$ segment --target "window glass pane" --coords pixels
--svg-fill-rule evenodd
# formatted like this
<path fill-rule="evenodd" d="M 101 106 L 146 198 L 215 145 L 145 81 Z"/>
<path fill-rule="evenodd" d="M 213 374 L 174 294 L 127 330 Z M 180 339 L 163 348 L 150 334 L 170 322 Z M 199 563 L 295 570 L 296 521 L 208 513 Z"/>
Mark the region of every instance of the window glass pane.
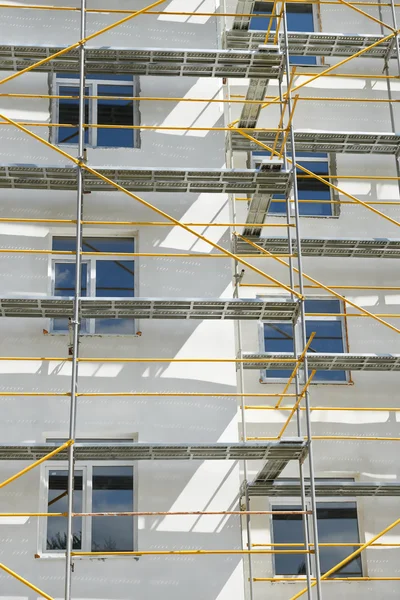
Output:
<path fill-rule="evenodd" d="M 133 100 L 99 99 L 97 102 L 97 120 L 99 125 L 134 125 L 133 113 Z M 134 147 L 134 130 L 130 129 L 115 129 L 97 128 L 97 145 L 105 147 Z M 98 85 L 98 96 L 125 96 L 132 99 L 133 93 L 133 86 L 122 85 L 106 85 Z"/>
<path fill-rule="evenodd" d="M 48 505 L 48 513 L 68 512 L 68 470 L 51 470 L 49 474 Z M 67 519 L 64 517 L 49 517 L 47 520 L 46 550 L 65 550 L 67 537 Z M 83 494 L 82 487 L 83 479 L 83 475 L 82 471 L 75 471 L 74 478 L 73 512 L 83 512 L 83 506 L 82 502 Z M 73 517 L 73 549 L 81 549 L 82 535 L 82 517 Z"/>
<path fill-rule="evenodd" d="M 94 237 L 83 238 L 82 247 L 83 251 L 98 252 L 113 252 L 117 253 L 126 252 L 134 252 L 134 238 L 121 238 L 117 237 L 111 238 L 102 237 L 98 238 Z M 53 250 L 68 251 L 75 251 L 76 247 L 76 239 L 73 237 L 54 237 L 52 247 Z"/>
<path fill-rule="evenodd" d="M 340 543 L 359 542 L 359 535 L 356 503 L 319 503 L 317 507 L 319 542 Z M 324 573 L 344 559 L 348 555 L 357 550 L 357 546 L 351 547 L 320 547 L 321 571 Z M 361 556 L 354 559 L 331 576 L 334 577 L 349 577 L 362 576 L 362 569 Z"/>
<path fill-rule="evenodd" d="M 134 297 L 134 261 L 120 260 L 122 261 L 98 260 L 96 263 L 96 296 L 101 297 Z M 96 319 L 95 324 L 96 333 L 123 334 L 135 334 L 135 323 L 134 319 Z"/>
<path fill-rule="evenodd" d="M 58 144 L 66 143 L 71 144 L 78 143 L 79 104 L 79 90 L 78 86 L 74 85 L 72 86 L 59 86 L 59 95 L 70 96 L 75 96 L 77 99 L 59 99 L 58 104 L 58 123 L 65 125 L 73 125 L 76 127 L 58 127 L 57 140 Z M 85 124 L 89 124 L 89 99 L 85 99 Z M 89 130 L 85 129 L 85 143 L 88 143 L 89 139 Z M 89 88 L 86 87 L 85 94 L 89 96 Z"/>
<path fill-rule="evenodd" d="M 270 324 L 265 323 L 264 328 L 265 352 L 278 352 L 293 353 L 293 328 L 291 324 L 282 323 Z M 268 369 L 266 372 L 266 378 L 287 378 L 291 375 L 291 370 L 286 370 Z"/>
<path fill-rule="evenodd" d="M 108 252 L 113 253 L 130 252 L 128 253 L 134 252 L 134 238 L 107 238 L 83 238 L 83 250 L 93 252 Z"/>
<path fill-rule="evenodd" d="M 306 313 L 331 313 L 333 314 L 341 312 L 341 304 L 339 300 L 321 300 L 315 299 L 317 300 L 305 300 L 305 309 Z"/>
<path fill-rule="evenodd" d="M 287 543 L 299 543 L 304 544 L 303 526 L 302 519 L 302 515 L 273 515 L 273 542 L 282 544 Z M 275 562 L 275 575 L 304 575 L 306 572 L 305 554 L 274 554 Z M 292 506 L 288 507 L 280 506 L 273 506 L 273 511 L 286 510 L 302 510 L 300 506 Z M 294 550 L 289 546 L 281 546 L 278 550 Z"/>
<path fill-rule="evenodd" d="M 314 31 L 314 24 L 313 13 L 311 4 L 307 4 L 297 5 L 289 4 L 286 6 L 287 16 L 287 21 L 288 31 L 303 32 L 310 32 Z M 267 30 L 269 25 L 269 19 L 262 17 L 251 17 L 249 29 L 254 30 Z M 310 56 L 290 56 L 290 64 L 317 64 L 316 57 Z M 273 3 L 267 2 L 256 2 L 253 12 L 259 14 L 272 13 Z M 271 30 L 276 30 L 276 18 L 274 18 L 272 23 Z"/>
<path fill-rule="evenodd" d="M 118 512 L 133 511 L 133 467 L 113 466 L 115 467 L 93 467 L 93 477 L 92 508 L 93 512 Z M 92 517 L 92 551 L 133 551 L 133 517 L 127 516 L 119 517 Z"/>
<path fill-rule="evenodd" d="M 75 290 L 75 283 L 76 267 L 75 263 L 69 262 L 62 262 L 54 264 L 54 296 L 69 297 L 74 296 Z M 86 297 L 87 295 L 87 269 L 88 265 L 86 263 L 82 263 L 81 268 L 81 296 Z M 68 318 L 55 318 L 53 321 L 53 331 L 68 331 Z M 85 319 L 81 319 L 81 332 L 85 333 L 87 324 Z"/>
<path fill-rule="evenodd" d="M 343 329 L 341 321 L 315 320 L 307 319 L 306 326 L 307 340 L 313 331 L 316 333 L 308 352 L 329 353 L 344 353 Z M 346 371 L 325 371 L 321 370 L 316 372 L 314 377 L 314 381 L 346 381 Z"/>

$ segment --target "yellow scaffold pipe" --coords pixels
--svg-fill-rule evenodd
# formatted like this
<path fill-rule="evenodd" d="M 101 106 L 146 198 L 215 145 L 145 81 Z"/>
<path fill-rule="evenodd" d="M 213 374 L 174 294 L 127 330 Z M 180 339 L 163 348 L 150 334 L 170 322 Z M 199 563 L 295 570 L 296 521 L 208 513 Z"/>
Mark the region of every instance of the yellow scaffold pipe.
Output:
<path fill-rule="evenodd" d="M 109 552 L 105 551 L 101 552 L 95 552 L 73 551 L 71 556 L 91 556 L 95 557 L 108 556 L 158 556 L 173 555 L 177 556 L 218 555 L 232 555 L 265 554 L 310 554 L 312 551 L 302 550 L 246 550 L 242 549 L 228 550 L 210 550 L 197 549 L 193 550 L 162 550 L 140 551 L 131 551 Z"/>
<path fill-rule="evenodd" d="M 309 386 L 316 373 L 316 370 L 313 370 L 310 375 L 302 391 L 292 409 L 285 423 L 279 433 L 277 437 L 281 439 L 289 424 L 292 418 L 299 406 L 306 393 Z"/>
<path fill-rule="evenodd" d="M 36 586 L 25 579 L 14 571 L 5 566 L 4 564 L 0 563 L 0 569 L 4 571 L 32 590 L 40 596 L 48 600 L 55 600 L 53 597 L 47 594 Z"/>
<path fill-rule="evenodd" d="M 304 348 L 293 370 L 283 391 L 279 396 L 279 399 L 274 407 L 278 409 L 289 388 L 294 378 L 295 377 L 300 366 L 303 361 L 306 354 L 315 336 L 316 332 L 312 332 L 305 347 Z"/>
<path fill-rule="evenodd" d="M 0 483 L 0 490 L 6 486 L 41 464 L 46 461 L 50 459 L 57 454 L 72 445 L 75 442 L 72 440 L 68 440 L 64 444 L 33 463 L 27 467 L 23 469 L 11 477 Z"/>

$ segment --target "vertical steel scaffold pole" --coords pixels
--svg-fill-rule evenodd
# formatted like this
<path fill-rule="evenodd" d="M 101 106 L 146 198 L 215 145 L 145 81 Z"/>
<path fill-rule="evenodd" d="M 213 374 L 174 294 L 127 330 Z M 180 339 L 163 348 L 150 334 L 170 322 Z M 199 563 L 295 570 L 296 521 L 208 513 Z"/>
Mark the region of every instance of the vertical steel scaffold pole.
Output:
<path fill-rule="evenodd" d="M 72 329 L 73 334 L 72 341 L 72 358 L 71 393 L 69 423 L 69 439 L 75 440 L 76 428 L 76 419 L 78 376 L 78 365 L 80 322 L 81 272 L 82 230 L 82 216 L 84 184 L 83 179 L 83 169 L 78 164 L 77 173 L 76 233 L 76 266 Z M 73 509 L 74 474 L 74 443 L 68 448 L 68 495 L 67 518 L 66 560 L 65 569 L 65 600 L 71 600 L 72 557 L 73 541 L 72 515 Z M 84 161 L 84 149 L 85 131 L 84 127 L 85 117 L 85 45 L 81 42 L 79 57 L 79 114 L 78 137 L 78 160 Z M 86 0 L 81 0 L 80 39 L 84 39 L 86 34 Z"/>
<path fill-rule="evenodd" d="M 305 404 L 306 432 L 308 440 L 308 451 L 310 491 L 312 515 L 315 567 L 316 586 L 317 592 L 317 599 L 322 600 L 321 577 L 319 543 L 318 532 L 314 469 L 310 403 L 308 390 L 305 394 Z M 304 297 L 304 288 L 302 263 L 301 240 L 299 204 L 296 167 L 296 155 L 293 125 L 292 119 L 289 131 L 292 166 L 293 188 L 294 208 L 297 250 L 298 278 L 298 282 L 300 294 Z M 290 68 L 288 43 L 287 19 L 285 2 L 283 2 L 283 19 L 285 63 L 287 90 L 286 95 L 288 107 L 288 115 L 290 120 L 292 113 L 292 102 L 290 86 Z M 301 343 L 304 348 L 307 344 L 307 340 L 304 299 L 300 301 L 300 321 Z M 304 373 L 304 381 L 308 380 L 308 362 L 306 354 L 303 361 Z M 308 591 L 310 596 L 311 591 L 309 586 Z"/>
<path fill-rule="evenodd" d="M 302 520 L 305 550 L 306 550 L 305 558 L 307 589 L 308 600 L 312 600 L 311 574 L 310 545 L 309 525 L 308 520 L 306 501 L 304 470 L 303 463 L 299 460 L 299 472 L 301 499 L 301 506 L 303 511 Z M 289 261 L 289 285 L 293 290 L 295 287 L 295 280 L 293 266 L 293 244 L 292 235 L 290 201 L 289 193 L 287 193 L 286 204 L 286 216 L 288 247 Z M 297 435 L 302 438 L 301 417 L 301 411 L 299 406 L 296 412 L 296 419 Z M 296 321 L 293 324 L 293 347 L 294 357 L 297 358 L 298 342 L 296 328 Z M 300 395 L 300 374 L 298 369 L 295 376 L 295 385 L 296 403 Z M 282 114 L 283 108 L 282 77 L 279 80 L 280 113 Z M 284 155 L 284 170 L 288 169 L 286 144 L 283 149 Z M 287 67 L 286 70 L 286 79 L 289 86 L 290 80 Z M 295 300 L 294 294 L 291 292 L 291 299 Z M 281 10 L 284 10 L 284 3 L 282 3 Z"/>

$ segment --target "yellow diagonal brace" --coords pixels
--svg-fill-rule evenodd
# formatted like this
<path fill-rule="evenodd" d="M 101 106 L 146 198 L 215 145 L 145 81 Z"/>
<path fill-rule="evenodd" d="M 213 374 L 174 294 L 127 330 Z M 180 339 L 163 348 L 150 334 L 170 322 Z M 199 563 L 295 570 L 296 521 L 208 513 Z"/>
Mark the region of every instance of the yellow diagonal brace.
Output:
<path fill-rule="evenodd" d="M 279 408 L 283 398 L 287 396 L 287 392 L 289 388 L 292 381 L 296 375 L 297 372 L 316 334 L 316 332 L 312 332 L 307 343 L 302 352 L 289 378 L 288 382 L 287 382 L 283 391 L 279 398 L 278 402 L 276 403 L 275 408 Z"/>
<path fill-rule="evenodd" d="M 1 80 L 0 81 L 0 85 L 16 78 L 27 72 L 29 72 L 36 68 L 45 64 L 56 58 L 65 54 L 87 42 L 136 17 L 161 4 L 167 0 L 157 0 L 156 2 L 137 11 L 98 31 L 93 33 L 73 44 L 29 66 Z"/>
<path fill-rule="evenodd" d="M 0 119 L 3 119 L 28 135 L 52 149 L 69 160 L 110 185 L 111 186 L 127 195 L 158 214 L 174 224 L 190 233 L 241 264 L 265 278 L 273 282 L 291 294 L 295 295 L 297 298 L 302 299 L 302 295 L 297 292 L 278 280 L 244 260 L 235 254 L 224 248 L 193 229 L 185 225 L 165 212 L 113 181 L 66 152 L 9 118 L 0 113 Z"/>
<path fill-rule="evenodd" d="M 292 408 L 290 414 L 278 435 L 278 439 L 280 439 L 287 428 L 294 414 L 298 408 L 302 399 L 303 399 L 311 382 L 314 377 L 316 373 L 316 370 L 313 370 L 296 402 Z"/>
<path fill-rule="evenodd" d="M 355 551 L 349 555 L 343 560 L 330 569 L 323 575 L 321 576 L 321 580 L 326 580 L 334 573 L 347 564 L 356 557 L 361 554 L 361 552 L 373 544 L 377 540 L 397 526 L 400 522 L 400 518 L 393 522 L 393 523 L 378 534 L 372 538 Z M 296 600 L 308 591 L 308 587 L 300 591 L 296 595 L 292 596 L 290 600 Z M 311 585 L 313 588 L 316 584 L 315 580 Z"/>
<path fill-rule="evenodd" d="M 39 595 L 47 600 L 54 600 L 54 598 L 41 590 L 33 584 L 28 581 L 4 565 L 4 564 L 0 563 L 0 569 L 1 569 L 19 581 Z"/>
<path fill-rule="evenodd" d="M 73 440 L 68 440 L 64 444 L 30 465 L 17 473 L 11 477 L 0 483 L 0 489 L 19 478 L 25 474 L 51 458 L 57 454 L 73 444 Z"/>
<path fill-rule="evenodd" d="M 385 321 L 384 320 L 356 304 L 322 283 L 303 272 L 303 277 L 331 294 L 356 309 L 391 329 L 397 333 L 400 333 L 400 329 L 399 329 Z M 241 235 L 236 233 L 238 237 L 263 253 L 273 258 L 278 262 L 290 268 L 289 263 L 277 257 L 257 244 L 249 240 Z M 296 267 L 292 267 L 295 272 L 299 273 L 299 271 Z"/>

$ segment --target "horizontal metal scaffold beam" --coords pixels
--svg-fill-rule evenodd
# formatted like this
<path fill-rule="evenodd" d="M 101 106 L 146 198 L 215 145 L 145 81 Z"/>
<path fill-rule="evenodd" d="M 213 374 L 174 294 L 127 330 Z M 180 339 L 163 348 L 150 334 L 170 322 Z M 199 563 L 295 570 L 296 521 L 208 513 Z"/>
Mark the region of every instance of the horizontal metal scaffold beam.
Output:
<path fill-rule="evenodd" d="M 277 442 L 218 443 L 214 444 L 191 444 L 187 443 L 177 444 L 145 443 L 75 443 L 74 447 L 76 460 L 105 460 L 109 461 L 118 460 L 240 460 L 270 460 L 287 461 L 304 459 L 307 453 L 307 443 L 298 438 L 290 438 Z M 0 444 L 0 460 L 22 460 L 26 461 L 39 460 L 59 446 L 59 444 L 54 443 L 28 444 Z M 68 451 L 64 450 L 55 455 L 52 460 L 67 460 Z"/>
<path fill-rule="evenodd" d="M 297 313 L 299 303 L 289 300 L 266 301 L 254 299 L 213 299 L 185 298 L 181 299 L 165 298 L 101 298 L 80 298 L 80 314 L 82 318 L 109 318 L 113 319 L 128 318 L 155 319 L 196 319 L 219 320 L 231 319 L 281 321 L 293 321 Z M 23 317 L 64 318 L 73 316 L 73 297 L 34 297 L 29 296 L 21 298 L 0 298 L 0 317 Z"/>
<path fill-rule="evenodd" d="M 307 353 L 309 370 L 331 370 L 378 371 L 400 371 L 400 354 L 364 354 L 342 353 L 338 354 L 334 353 Z M 244 368 L 249 369 L 288 370 L 292 371 L 297 361 L 291 353 L 244 353 L 242 357 L 247 361 L 243 363 Z M 271 359 L 283 359 L 283 362 L 275 363 L 268 362 Z M 254 362 L 257 360 L 262 361 L 264 358 L 266 362 Z"/>
<path fill-rule="evenodd" d="M 302 256 L 319 257 L 388 258 L 400 258 L 400 239 L 390 239 L 386 238 L 378 239 L 341 239 L 301 238 Z M 249 241 L 254 243 L 273 254 L 288 253 L 288 242 L 287 238 L 281 237 L 272 237 L 248 236 Z M 234 235 L 235 251 L 238 255 L 245 254 L 261 255 L 261 251 Z M 292 250 L 294 254 L 298 251 L 295 238 L 292 242 Z"/>
<path fill-rule="evenodd" d="M 315 489 L 317 497 L 343 497 L 376 496 L 383 497 L 400 496 L 400 482 L 376 482 L 338 481 L 321 481 L 315 480 Z M 261 481 L 256 480 L 247 484 L 247 489 L 249 496 L 291 497 L 301 497 L 301 489 L 299 481 L 287 479 L 278 479 L 274 481 Z M 309 482 L 305 481 L 306 495 L 310 495 L 310 487 Z M 242 492 L 244 495 L 244 488 Z"/>
<path fill-rule="evenodd" d="M 280 76 L 282 65 L 282 55 L 278 46 L 273 44 L 250 50 L 237 50 L 222 49 L 212 50 L 190 49 L 135 48 L 85 47 L 86 73 L 119 73 L 156 76 L 226 77 L 237 78 L 276 78 Z M 20 71 L 62 50 L 63 47 L 52 46 L 10 45 L 0 45 L 0 70 Z M 38 71 L 60 73 L 77 73 L 79 69 L 79 49 L 75 49 L 34 69 Z"/>
<path fill-rule="evenodd" d="M 297 150 L 303 152 L 332 152 L 346 154 L 367 154 L 396 155 L 400 149 L 400 135 L 395 133 L 359 132 L 311 131 L 295 130 L 294 133 Z M 260 151 L 260 146 L 248 139 L 233 130 L 230 134 L 231 139 L 232 149 L 236 151 Z M 259 141 L 267 145 L 272 145 L 277 134 L 273 132 L 255 131 L 250 135 Z M 283 138 L 279 133 L 278 139 L 282 144 Z M 245 126 L 252 126 L 248 124 Z"/>
<path fill-rule="evenodd" d="M 359 34 L 304 32 L 288 32 L 288 44 L 290 54 L 298 56 L 348 57 L 381 40 L 384 36 L 365 34 Z M 265 41 L 265 31 L 249 30 L 245 28 L 241 30 L 235 28 L 225 33 L 224 44 L 226 48 L 234 50 L 247 50 L 258 49 Z M 366 52 L 362 56 L 370 58 L 385 58 L 389 50 L 390 41 L 385 41 Z M 395 58 L 396 54 L 394 46 L 390 54 L 390 58 Z M 270 39 L 274 37 L 275 31 L 271 30 Z"/>
<path fill-rule="evenodd" d="M 91 167 L 101 174 L 131 191 L 165 192 L 174 193 L 185 192 L 202 193 L 232 193 L 243 192 L 249 194 L 262 193 L 266 194 L 285 193 L 289 179 L 289 173 L 282 170 L 282 164 L 274 162 L 268 170 L 266 166 L 262 169 L 181 169 L 177 168 L 165 169 L 143 169 L 110 167 Z M 44 166 L 25 164 L 14 164 L 10 165 L 0 165 L 0 188 L 21 189 L 76 190 L 77 180 L 77 168 L 68 166 Z M 84 192 L 101 191 L 116 191 L 112 186 L 89 172 L 84 172 Z"/>

